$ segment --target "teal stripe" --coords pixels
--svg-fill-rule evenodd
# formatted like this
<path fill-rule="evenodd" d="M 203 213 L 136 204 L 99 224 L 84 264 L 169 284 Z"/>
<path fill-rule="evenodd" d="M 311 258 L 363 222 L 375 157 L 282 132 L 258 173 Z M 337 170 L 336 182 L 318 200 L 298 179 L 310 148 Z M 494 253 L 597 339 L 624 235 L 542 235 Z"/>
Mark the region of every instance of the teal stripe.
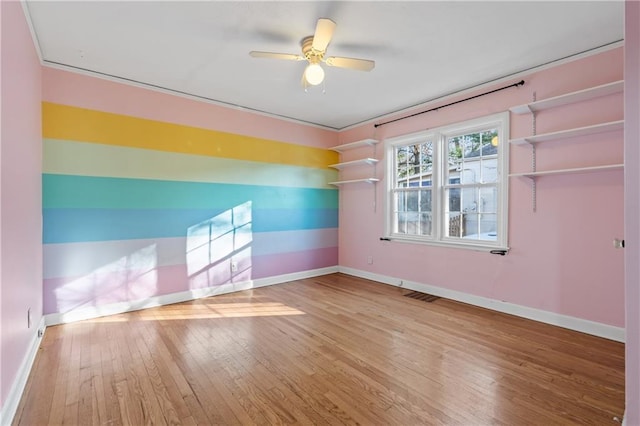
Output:
<path fill-rule="evenodd" d="M 338 189 L 326 189 L 207 183 L 138 179 L 94 177 L 66 175 L 43 174 L 43 209 L 66 208 L 103 209 L 223 209 L 250 201 L 256 209 L 338 209 Z"/>
<path fill-rule="evenodd" d="M 138 148 L 52 139 L 44 139 L 43 152 L 43 173 L 87 176 L 166 180 L 171 181 L 202 182 L 270 186 L 283 186 L 315 188 L 333 188 L 327 183 L 337 180 L 338 174 L 336 170 L 233 159 L 191 154 L 175 153 Z"/>

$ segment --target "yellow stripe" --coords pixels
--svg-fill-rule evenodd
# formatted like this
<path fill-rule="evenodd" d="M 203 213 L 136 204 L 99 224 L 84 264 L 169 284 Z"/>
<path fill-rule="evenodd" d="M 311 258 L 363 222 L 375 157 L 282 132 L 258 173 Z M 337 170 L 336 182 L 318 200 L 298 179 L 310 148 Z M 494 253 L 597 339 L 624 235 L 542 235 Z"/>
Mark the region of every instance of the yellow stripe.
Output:
<path fill-rule="evenodd" d="M 252 161 L 324 168 L 338 161 L 337 153 L 329 150 L 263 139 L 134 117 L 56 104 L 43 101 L 43 137 L 48 138 L 61 139 L 173 152 Z"/>

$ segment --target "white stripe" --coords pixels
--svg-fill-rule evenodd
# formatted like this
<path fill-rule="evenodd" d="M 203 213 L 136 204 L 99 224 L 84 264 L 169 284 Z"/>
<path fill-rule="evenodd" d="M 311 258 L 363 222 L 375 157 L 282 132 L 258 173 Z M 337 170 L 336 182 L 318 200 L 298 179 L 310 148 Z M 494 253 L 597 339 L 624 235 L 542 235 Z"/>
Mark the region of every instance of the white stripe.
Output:
<path fill-rule="evenodd" d="M 45 244 L 43 248 L 43 275 L 45 279 L 82 276 L 99 270 L 103 271 L 128 270 L 148 267 L 151 263 L 156 267 L 187 264 L 187 237 L 171 238 L 146 239 L 50 244 Z M 338 232 L 336 228 L 329 229 L 318 229 L 255 233 L 250 235 L 249 240 L 243 239 L 242 245 L 249 245 L 253 256 L 304 251 L 338 246 Z M 211 247 L 218 247 L 215 243 Z"/>

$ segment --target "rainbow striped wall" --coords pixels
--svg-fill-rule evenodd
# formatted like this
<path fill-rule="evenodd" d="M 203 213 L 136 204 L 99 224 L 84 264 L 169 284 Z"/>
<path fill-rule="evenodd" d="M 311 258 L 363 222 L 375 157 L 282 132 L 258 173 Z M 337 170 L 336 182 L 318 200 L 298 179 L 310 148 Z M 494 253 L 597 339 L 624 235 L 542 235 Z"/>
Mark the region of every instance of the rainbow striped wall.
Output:
<path fill-rule="evenodd" d="M 234 133 L 45 101 L 43 105 L 43 186 L 44 314 L 64 314 L 113 304 L 136 303 L 158 296 L 334 266 L 338 263 L 338 191 L 326 183 L 336 178 L 336 172 L 327 166 L 337 161 L 336 154 L 324 148 L 239 135 Z"/>

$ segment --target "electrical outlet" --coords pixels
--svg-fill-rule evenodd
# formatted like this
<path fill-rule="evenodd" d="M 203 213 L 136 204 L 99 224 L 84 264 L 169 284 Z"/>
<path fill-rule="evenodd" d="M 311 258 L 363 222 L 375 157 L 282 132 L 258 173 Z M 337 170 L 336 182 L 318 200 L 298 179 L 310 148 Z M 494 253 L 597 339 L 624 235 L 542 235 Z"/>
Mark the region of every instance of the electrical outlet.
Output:
<path fill-rule="evenodd" d="M 231 264 L 231 272 L 237 272 L 238 270 L 238 265 L 237 261 L 232 261 Z"/>
<path fill-rule="evenodd" d="M 32 323 L 32 321 L 31 308 L 28 308 L 27 313 L 27 324 L 28 328 L 30 328 Z"/>
<path fill-rule="evenodd" d="M 369 264 L 373 264 L 373 260 L 372 256 L 368 256 L 367 259 L 367 263 Z"/>

